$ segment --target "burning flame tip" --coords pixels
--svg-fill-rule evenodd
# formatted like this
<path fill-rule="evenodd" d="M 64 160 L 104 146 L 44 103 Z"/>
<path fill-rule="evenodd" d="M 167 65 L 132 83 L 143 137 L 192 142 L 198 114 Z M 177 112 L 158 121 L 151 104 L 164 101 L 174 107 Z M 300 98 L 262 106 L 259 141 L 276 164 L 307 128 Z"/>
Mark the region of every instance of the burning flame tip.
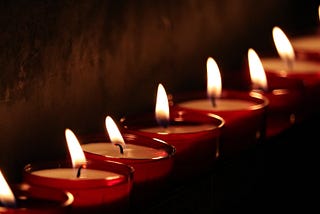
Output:
<path fill-rule="evenodd" d="M 221 96 L 222 86 L 221 76 L 219 68 L 215 60 L 211 57 L 209 57 L 207 61 L 207 94 L 210 99 L 212 99 L 217 98 Z"/>
<path fill-rule="evenodd" d="M 258 55 L 254 49 L 250 48 L 248 51 L 248 61 L 249 65 L 250 75 L 252 81 L 253 87 L 253 89 L 263 89 L 264 91 L 267 90 L 267 81 L 265 72 L 261 61 Z"/>
<path fill-rule="evenodd" d="M 86 159 L 84 153 L 78 140 L 76 136 L 71 129 L 67 129 L 69 128 L 65 129 L 65 135 L 67 143 L 73 166 L 73 167 L 77 167 L 80 165 L 84 165 L 82 164 L 86 163 Z"/>
<path fill-rule="evenodd" d="M 290 41 L 284 32 L 280 27 L 276 26 L 274 26 L 272 32 L 274 43 L 276 47 L 278 53 L 282 60 L 286 62 L 289 68 L 290 68 L 292 64 L 295 59 L 295 56 L 293 47 Z"/>
<path fill-rule="evenodd" d="M 9 207 L 15 206 L 15 197 L 11 189 L 3 175 L 0 168 L 0 202 L 6 206 L 11 206 Z"/>
<path fill-rule="evenodd" d="M 122 146 L 123 147 L 125 147 L 125 142 L 122 136 L 120 131 L 111 116 L 107 116 L 105 120 L 105 124 L 107 131 L 109 135 L 110 141 L 114 144 L 118 144 Z"/>
<path fill-rule="evenodd" d="M 165 89 L 161 83 L 158 86 L 156 101 L 156 105 L 155 109 L 156 119 L 159 125 L 162 126 L 166 127 L 168 125 L 170 117 L 169 102 L 167 94 Z"/>

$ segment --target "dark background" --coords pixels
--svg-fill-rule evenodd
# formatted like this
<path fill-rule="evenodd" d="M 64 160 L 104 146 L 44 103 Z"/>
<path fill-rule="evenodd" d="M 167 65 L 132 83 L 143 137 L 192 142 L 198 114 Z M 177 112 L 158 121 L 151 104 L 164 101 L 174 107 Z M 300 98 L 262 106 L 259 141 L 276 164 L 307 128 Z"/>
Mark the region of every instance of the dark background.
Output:
<path fill-rule="evenodd" d="M 241 68 L 246 57 L 248 48 L 254 48 L 260 55 L 275 54 L 271 33 L 272 28 L 276 25 L 280 27 L 291 37 L 305 34 L 319 25 L 318 10 L 319 1 L 311 0 L 223 0 L 180 0 L 162 1 L 134 0 L 48 1 L 11 0 L 13 1 L 0 1 L 0 167 L 10 182 L 19 181 L 23 165 L 31 162 L 57 159 L 66 156 L 64 129 L 71 128 L 77 135 L 104 130 L 104 117 L 110 115 L 116 119 L 124 115 L 135 114 L 153 110 L 157 84 L 163 83 L 168 93 L 174 93 L 205 89 L 206 74 L 205 65 L 207 57 L 211 56 L 217 61 L 222 75 L 224 88 L 242 89 L 244 84 L 241 80 Z"/>

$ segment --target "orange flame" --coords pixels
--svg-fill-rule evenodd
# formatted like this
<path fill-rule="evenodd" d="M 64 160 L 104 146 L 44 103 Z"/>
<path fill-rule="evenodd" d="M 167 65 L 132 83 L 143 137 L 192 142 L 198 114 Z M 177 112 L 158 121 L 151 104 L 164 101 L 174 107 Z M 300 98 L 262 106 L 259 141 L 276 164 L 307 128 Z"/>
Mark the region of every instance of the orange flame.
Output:
<path fill-rule="evenodd" d="M 267 80 L 265 72 L 261 61 L 259 57 L 255 51 L 251 48 L 248 51 L 248 59 L 250 72 L 251 82 L 252 80 L 253 89 L 261 89 L 265 91 L 266 91 L 268 87 L 267 84 Z"/>
<path fill-rule="evenodd" d="M 275 45 L 278 53 L 281 58 L 287 65 L 289 69 L 292 68 L 295 58 L 294 50 L 293 47 L 288 38 L 285 34 L 279 27 L 275 26 L 272 32 Z"/>
<path fill-rule="evenodd" d="M 217 98 L 218 98 L 221 96 L 222 86 L 221 75 L 219 69 L 219 68 L 216 62 L 213 58 L 209 57 L 207 60 L 207 96 L 212 99 Z"/>
<path fill-rule="evenodd" d="M 86 159 L 84 153 L 78 140 L 74 133 L 69 129 L 66 129 L 65 131 L 65 135 L 67 142 L 68 147 L 72 162 L 74 168 L 76 168 L 85 164 L 86 164 Z"/>
<path fill-rule="evenodd" d="M 125 146 L 125 142 L 116 124 L 113 119 L 109 116 L 107 116 L 105 120 L 105 125 L 110 138 L 110 140 L 113 144 L 118 145 L 120 145 L 124 150 Z"/>
<path fill-rule="evenodd" d="M 14 206 L 16 202 L 15 201 L 15 197 L 11 189 L 5 179 L 0 169 L 0 199 L 1 203 L 7 206 L 11 206 L 10 207 Z"/>
<path fill-rule="evenodd" d="M 160 83 L 158 86 L 157 94 L 155 111 L 156 119 L 159 125 L 164 126 L 164 127 L 168 126 L 169 120 L 170 118 L 169 103 L 166 91 L 162 84 Z"/>

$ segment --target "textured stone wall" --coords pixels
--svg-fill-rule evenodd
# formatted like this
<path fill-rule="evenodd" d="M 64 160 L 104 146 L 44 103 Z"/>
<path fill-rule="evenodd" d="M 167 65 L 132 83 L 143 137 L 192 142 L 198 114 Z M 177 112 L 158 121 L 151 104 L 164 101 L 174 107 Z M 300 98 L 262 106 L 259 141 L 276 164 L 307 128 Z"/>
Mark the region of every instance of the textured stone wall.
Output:
<path fill-rule="evenodd" d="M 153 110 L 157 85 L 160 81 L 166 88 L 167 92 L 172 93 L 205 88 L 205 63 L 208 56 L 214 57 L 220 66 L 225 87 L 241 87 L 242 83 L 236 81 L 248 48 L 252 47 L 262 53 L 272 51 L 271 30 L 274 25 L 279 25 L 291 35 L 295 35 L 318 25 L 317 12 L 318 1 L 265 0 L 261 1 L 249 0 L 226 0 L 222 1 L 208 0 L 179 0 L 167 1 L 129 0 L 51 1 L 47 0 L 41 1 L 13 0 L 0 2 L 0 166 L 10 179 L 19 179 L 22 166 L 30 162 L 63 158 L 66 154 L 64 135 L 64 129 L 68 127 L 78 134 L 104 130 L 104 119 L 107 114 L 117 118 L 126 115 Z"/>

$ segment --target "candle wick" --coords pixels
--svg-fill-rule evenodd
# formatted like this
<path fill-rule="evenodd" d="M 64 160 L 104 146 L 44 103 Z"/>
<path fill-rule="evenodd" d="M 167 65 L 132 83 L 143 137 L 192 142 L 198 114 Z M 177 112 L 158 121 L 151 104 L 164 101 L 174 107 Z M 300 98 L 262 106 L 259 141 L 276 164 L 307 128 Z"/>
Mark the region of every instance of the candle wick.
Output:
<path fill-rule="evenodd" d="M 84 166 L 86 165 L 80 165 L 80 167 L 78 168 L 76 177 L 79 178 L 81 175 L 81 169 L 86 167 Z"/>
<path fill-rule="evenodd" d="M 16 208 L 17 206 L 15 201 L 11 203 L 12 202 L 5 202 L 0 200 L 0 205 L 3 205 L 4 207 L 11 208 Z"/>
<path fill-rule="evenodd" d="M 288 70 L 293 70 L 294 60 L 292 60 L 288 58 L 286 58 L 285 61 L 286 65 Z"/>
<path fill-rule="evenodd" d="M 124 154 L 124 150 L 122 145 L 117 143 L 115 145 L 119 147 L 121 155 L 122 154 Z"/>
<path fill-rule="evenodd" d="M 266 89 L 262 88 L 264 87 L 258 86 L 257 87 L 253 87 L 253 90 L 252 91 L 259 93 L 261 93 L 266 92 Z"/>
<path fill-rule="evenodd" d="M 164 119 L 157 119 L 157 121 L 159 125 L 160 126 L 166 129 L 168 126 L 168 121 Z"/>
<path fill-rule="evenodd" d="M 211 103 L 213 107 L 216 107 L 216 100 L 214 96 L 210 96 L 210 98 L 209 98 Z"/>

